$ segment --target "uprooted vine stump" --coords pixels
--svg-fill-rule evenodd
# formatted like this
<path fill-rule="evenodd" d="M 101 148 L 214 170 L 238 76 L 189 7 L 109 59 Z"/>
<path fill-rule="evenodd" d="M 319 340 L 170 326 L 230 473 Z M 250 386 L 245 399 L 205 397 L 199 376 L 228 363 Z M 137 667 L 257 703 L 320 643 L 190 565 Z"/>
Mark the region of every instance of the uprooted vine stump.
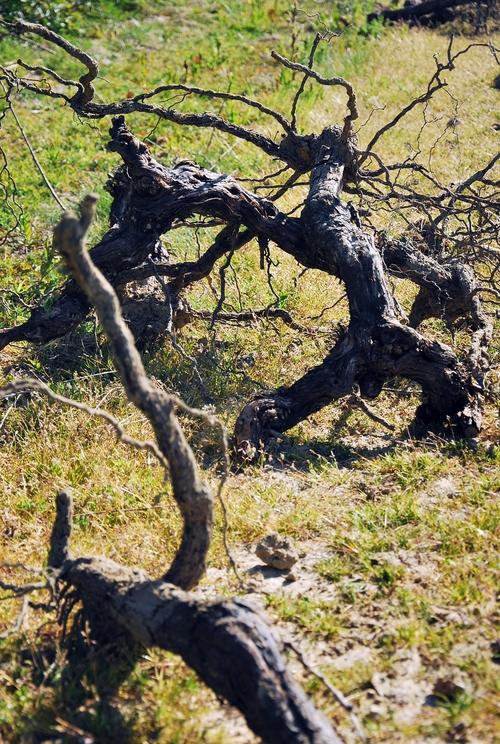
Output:
<path fill-rule="evenodd" d="M 156 320 L 169 331 L 190 321 L 190 311 L 183 295 L 193 284 L 208 276 L 222 258 L 221 277 L 235 252 L 255 238 L 263 257 L 271 241 L 305 268 L 313 268 L 339 279 L 345 286 L 349 304 L 349 324 L 323 362 L 287 388 L 261 393 L 245 406 L 237 420 L 234 435 L 236 450 L 249 458 L 262 449 L 268 439 L 358 388 L 363 398 L 376 398 L 389 378 L 402 377 L 419 385 L 423 393 L 412 430 L 418 433 L 434 431 L 461 437 L 475 436 L 481 428 L 481 403 L 485 392 L 491 324 L 482 307 L 479 294 L 483 289 L 463 257 L 464 245 L 473 245 L 478 261 L 488 262 L 490 248 L 498 233 L 488 189 L 493 188 L 490 176 L 499 155 L 460 183 L 442 187 L 423 165 L 409 161 L 386 166 L 374 150 L 378 141 L 416 107 L 424 105 L 447 84 L 443 77 L 469 48 L 454 53 L 450 42 L 445 62 L 438 62 L 426 90 L 380 129 L 362 149 L 352 126 L 358 115 L 355 91 L 343 77 L 324 78 L 313 70 L 314 52 L 324 37 L 316 36 L 308 65 L 292 62 L 273 51 L 276 62 L 304 75 L 293 102 L 290 120 L 248 97 L 173 83 L 127 100 L 109 103 L 95 103 L 93 82 L 98 75 L 98 62 L 54 33 L 34 24 L 16 23 L 15 33 L 33 33 L 63 49 L 88 69 L 79 81 L 65 81 L 78 89 L 74 96 L 51 91 L 81 116 L 95 119 L 114 114 L 109 148 L 124 161 L 108 184 L 113 198 L 108 232 L 91 251 L 92 260 L 122 296 L 128 286 L 156 277 L 164 292 L 163 310 Z M 126 126 L 125 115 L 134 111 L 152 114 L 176 124 L 212 128 L 242 139 L 284 163 L 293 174 L 270 200 L 245 189 L 236 179 L 184 161 L 169 167 L 155 160 L 147 147 Z M 0 332 L 0 348 L 13 341 L 47 342 L 78 326 L 92 306 L 75 281 L 71 279 L 48 311 L 37 308 L 24 324 Z M 280 142 L 211 114 L 188 114 L 150 103 L 152 97 L 166 90 L 239 101 L 274 118 L 285 133 Z M 326 86 L 341 86 L 347 95 L 347 113 L 342 126 L 329 126 L 319 134 L 299 135 L 296 124 L 297 103 L 307 79 Z M 194 216 L 224 224 L 213 244 L 198 260 L 172 263 L 161 244 L 161 236 Z M 419 216 L 400 237 L 390 237 L 362 222 L 356 207 L 341 200 L 344 193 L 356 195 L 372 209 L 413 209 Z M 427 317 L 440 317 L 451 327 L 460 320 L 471 332 L 470 352 L 459 360 L 450 347 L 426 338 L 417 328 Z M 274 202 L 303 175 L 309 178 L 309 191 L 299 217 L 282 213 Z M 389 274 L 413 281 L 420 289 L 407 321 L 389 287 Z M 43 87 L 7 69 L 4 84 L 45 95 Z M 395 181 L 407 171 L 438 193 L 418 192 Z M 157 297 L 151 307 L 161 307 Z"/>
<path fill-rule="evenodd" d="M 53 530 L 49 566 L 55 574 L 59 585 L 75 589 L 94 639 L 103 644 L 117 639 L 132 652 L 134 648 L 157 647 L 178 654 L 216 694 L 221 696 L 243 713 L 250 728 L 266 742 L 286 743 L 341 744 L 325 717 L 318 712 L 290 676 L 284 664 L 279 646 L 264 616 L 244 600 L 204 601 L 166 581 L 150 579 L 143 571 L 122 566 L 106 558 L 71 558 L 67 547 L 71 531 L 71 496 L 63 492 L 57 498 L 57 514 Z"/>
<path fill-rule="evenodd" d="M 55 230 L 54 241 L 72 275 L 48 309 L 37 308 L 23 325 L 0 331 L 0 349 L 14 341 L 45 343 L 74 329 L 94 307 L 110 344 L 127 397 L 149 418 L 157 439 L 152 451 L 167 469 L 184 525 L 181 543 L 171 566 L 157 580 L 103 558 L 70 555 L 71 499 L 66 493 L 59 496 L 48 565 L 63 593 L 72 590 L 81 603 L 96 640 L 117 639 L 130 648 L 156 646 L 177 652 L 219 694 L 239 708 L 251 728 L 267 742 L 339 742 L 337 734 L 288 675 L 277 644 L 262 615 L 242 600 L 204 602 L 190 592 L 203 576 L 212 533 L 213 496 L 202 479 L 176 414 L 179 409 L 213 424 L 206 415 L 153 385 L 147 377 L 129 328 L 124 323 L 115 289 L 137 335 L 144 336 L 146 328 L 134 323 L 134 311 L 145 300 L 159 315 L 159 326 L 170 333 L 193 316 L 184 297 L 190 286 L 208 276 L 222 259 L 221 278 L 234 253 L 255 238 L 264 264 L 270 240 L 305 268 L 313 268 L 344 282 L 351 319 L 324 361 L 290 386 L 256 396 L 240 413 L 235 428 L 236 449 L 251 457 L 270 437 L 291 427 L 315 411 L 357 389 L 366 398 L 376 398 L 388 378 L 403 376 L 423 388 L 416 421 L 421 430 L 446 429 L 459 436 L 473 436 L 481 426 L 480 400 L 485 390 L 491 324 L 480 303 L 481 286 L 467 263 L 465 245 L 474 245 L 475 260 L 486 263 L 496 234 L 490 176 L 498 155 L 459 184 L 443 185 L 422 164 L 411 162 L 385 164 L 375 150 L 377 143 L 411 111 L 427 103 L 446 83 L 442 77 L 468 49 L 454 53 L 450 44 L 445 62 L 439 62 L 426 90 L 406 106 L 361 148 L 352 126 L 358 115 L 355 92 L 341 77 L 324 78 L 313 69 L 315 50 L 328 37 L 316 36 L 307 66 L 273 53 L 276 62 L 303 75 L 288 118 L 245 96 L 178 84 L 165 85 L 122 101 L 102 103 L 93 100 L 100 67 L 90 55 L 43 26 L 21 22 L 13 24 L 15 34 L 34 34 L 63 51 L 86 68 L 79 80 L 68 80 L 49 68 L 34 68 L 20 60 L 17 67 L 0 68 L 6 101 L 20 89 L 62 101 L 79 116 L 92 119 L 113 116 L 109 148 L 124 161 L 108 184 L 113 198 L 109 230 L 87 255 L 83 241 L 92 217 L 95 198 L 84 199 L 81 218 L 67 214 Z M 282 163 L 291 176 L 266 199 L 245 188 L 236 179 L 184 161 L 169 167 L 159 162 L 125 124 L 125 115 L 136 111 L 177 124 L 212 128 L 251 144 Z M 284 131 L 280 142 L 211 113 L 187 113 L 158 105 L 150 99 L 166 91 L 237 101 L 271 117 Z M 319 134 L 298 134 L 297 104 L 307 80 L 326 86 L 340 86 L 347 94 L 347 113 L 341 126 L 328 126 Z M 172 263 L 160 240 L 174 226 L 199 216 L 223 226 L 212 246 L 197 260 Z M 448 325 L 465 321 L 472 337 L 469 353 L 460 361 L 449 347 L 428 339 L 417 330 L 426 317 L 442 317 Z M 388 210 L 411 207 L 417 216 L 399 236 L 387 236 L 363 217 L 381 205 Z M 279 210 L 276 201 L 303 176 L 309 178 L 309 191 L 299 216 L 293 217 Z M 409 279 L 420 288 L 407 322 L 390 289 L 388 275 Z M 59 87 L 43 86 L 23 71 L 42 70 Z M 420 192 L 400 184 L 405 172 L 426 182 Z M 154 277 L 165 296 L 152 296 L 145 284 Z M 363 210 L 343 200 L 346 193 L 354 196 Z"/>
<path fill-rule="evenodd" d="M 489 0 L 405 0 L 403 7 L 384 7 L 368 14 L 367 21 L 381 20 L 394 22 L 401 21 L 423 25 L 438 25 L 453 20 L 457 14 L 466 10 L 476 15 L 476 23 L 478 27 L 484 26 L 485 21 L 490 17 L 494 19 L 497 14 L 494 3 Z"/>
<path fill-rule="evenodd" d="M 89 196 L 82 202 L 80 219 L 72 213 L 66 214 L 54 231 L 54 244 L 80 287 L 94 307 L 110 343 L 116 366 L 128 397 L 148 418 L 154 430 L 158 446 L 148 445 L 168 471 L 174 496 L 183 518 L 184 528 L 180 546 L 170 568 L 159 579 L 151 579 L 144 571 L 123 566 L 103 557 L 71 557 L 70 546 L 73 507 L 71 495 L 65 492 L 58 494 L 48 560 L 48 568 L 62 614 L 68 622 L 69 611 L 64 608 L 65 597 L 70 596 L 72 605 L 78 600 L 94 641 L 99 644 L 113 643 L 127 650 L 137 659 L 137 650 L 154 646 L 179 654 L 209 687 L 241 711 L 251 729 L 266 742 L 273 744 L 340 744 L 340 740 L 325 717 L 317 710 L 288 672 L 279 645 L 262 613 L 241 599 L 206 601 L 187 591 L 196 586 L 205 570 L 207 552 L 211 541 L 213 514 L 213 495 L 199 475 L 196 461 L 177 418 L 176 409 L 200 417 L 208 424 L 214 424 L 210 416 L 190 408 L 177 398 L 156 387 L 147 376 L 129 330 L 121 316 L 119 302 L 111 286 L 93 264 L 84 246 L 85 234 L 93 217 L 95 197 Z M 0 389 L 0 399 L 15 389 L 42 390 L 47 387 L 35 380 L 13 383 Z M 57 395 L 60 402 L 72 403 Z"/>

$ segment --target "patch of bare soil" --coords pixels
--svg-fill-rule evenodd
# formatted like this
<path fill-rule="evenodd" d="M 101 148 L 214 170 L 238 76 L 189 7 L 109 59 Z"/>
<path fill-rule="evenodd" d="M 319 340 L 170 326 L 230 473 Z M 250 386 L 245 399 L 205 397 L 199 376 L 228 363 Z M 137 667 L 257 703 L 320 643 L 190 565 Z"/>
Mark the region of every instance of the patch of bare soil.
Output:
<path fill-rule="evenodd" d="M 434 707 L 443 702 L 442 690 L 447 686 L 450 705 L 456 696 L 473 693 L 466 674 L 460 671 L 463 660 L 479 653 L 488 654 L 488 642 L 477 638 L 474 619 L 464 610 L 436 605 L 431 607 L 433 627 L 460 626 L 463 630 L 461 643 L 454 646 L 445 664 L 422 655 L 417 645 L 395 650 L 388 666 L 387 655 L 380 654 L 381 640 L 400 626 L 404 616 L 391 605 L 391 598 L 377 595 L 377 584 L 354 575 L 344 580 L 360 586 L 364 601 L 342 610 L 342 630 L 330 639 L 304 632 L 295 623 L 278 621 L 274 628 L 283 641 L 291 640 L 300 650 L 313 668 L 332 673 L 345 672 L 348 680 L 353 670 L 364 669 L 364 682 L 350 691 L 349 698 L 354 704 L 359 718 L 375 723 L 390 720 L 401 730 L 414 726 Z M 315 540 L 296 541 L 291 546 L 298 558 L 291 569 L 279 569 L 265 564 L 256 553 L 256 544 L 237 547 L 231 552 L 245 583 L 244 598 L 257 606 L 265 607 L 267 595 L 295 598 L 307 597 L 315 601 L 332 601 L 332 609 L 339 596 L 339 585 L 319 575 L 316 568 L 319 562 L 332 557 L 333 549 L 324 542 Z M 373 557 L 374 570 L 380 564 L 404 570 L 403 583 L 410 588 L 439 582 L 440 564 L 438 556 L 430 550 L 400 550 L 376 553 Z M 255 742 L 246 729 L 241 717 L 233 714 L 227 720 L 227 708 L 211 713 L 211 721 L 227 733 L 230 742 Z M 227 569 L 209 568 L 203 593 L 213 594 L 229 579 Z M 395 732 L 389 741 L 416 744 L 443 743 L 443 737 L 409 737 Z M 344 715 L 339 730 L 347 744 L 359 741 L 350 725 L 349 717 Z M 448 740 L 475 743 L 461 723 L 457 730 L 450 728 Z M 289 659 L 293 672 L 304 680 L 304 669 L 292 654 Z M 451 483 L 434 483 L 431 490 L 452 495 Z"/>

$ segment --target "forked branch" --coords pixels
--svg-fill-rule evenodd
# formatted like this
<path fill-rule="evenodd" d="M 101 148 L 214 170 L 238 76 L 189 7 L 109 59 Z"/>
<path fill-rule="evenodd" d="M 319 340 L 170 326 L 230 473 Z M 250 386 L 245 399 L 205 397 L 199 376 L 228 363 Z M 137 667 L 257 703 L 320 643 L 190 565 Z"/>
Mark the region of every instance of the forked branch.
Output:
<path fill-rule="evenodd" d="M 155 277 L 165 290 L 169 332 L 175 312 L 182 307 L 182 292 L 211 273 L 220 259 L 221 293 L 210 322 L 217 316 L 231 322 L 256 317 L 226 313 L 224 306 L 225 269 L 234 253 L 256 237 L 263 265 L 269 240 L 306 268 L 315 268 L 344 282 L 350 313 L 349 330 L 321 364 L 291 386 L 254 400 L 238 419 L 236 438 L 238 446 L 250 431 L 251 447 L 258 448 L 272 432 L 282 432 L 326 404 L 351 393 L 357 385 L 364 397 L 376 397 L 388 376 L 403 376 L 421 385 L 424 399 L 418 411 L 419 430 L 451 430 L 455 435 L 472 436 L 480 429 L 480 397 L 485 391 L 491 323 L 482 309 L 478 290 L 490 288 L 477 282 L 465 259 L 464 244 L 480 265 L 491 267 L 490 286 L 496 273 L 494 239 L 499 230 L 495 215 L 494 159 L 455 186 L 442 185 L 429 169 L 411 157 L 401 163 L 385 164 L 373 148 L 417 106 L 426 106 L 436 92 L 446 85 L 444 73 L 453 70 L 458 58 L 477 45 L 496 53 L 492 45 L 472 44 L 455 52 L 451 41 L 444 62 L 439 61 L 425 90 L 378 130 L 366 148 L 356 146 L 352 125 L 358 114 L 354 89 L 343 77 L 326 78 L 313 70 L 314 53 L 322 37 L 315 37 L 307 66 L 273 53 L 278 63 L 304 74 L 292 104 L 291 122 L 274 115 L 286 134 L 279 144 L 271 143 L 272 152 L 294 170 L 291 176 L 268 200 L 244 188 L 238 180 L 183 161 L 170 168 L 155 160 L 147 146 L 134 136 L 126 125 L 123 113 L 146 110 L 147 101 L 161 89 L 223 98 L 227 95 L 193 86 L 164 86 L 115 104 L 71 103 L 82 115 L 98 117 L 120 111 L 112 123 L 110 149 L 120 154 L 124 164 L 109 183 L 113 198 L 110 229 L 91 251 L 92 261 L 119 290 L 132 282 Z M 37 309 L 23 325 L 0 332 L 0 347 L 17 340 L 44 342 L 74 328 L 96 303 L 71 280 L 48 312 Z M 341 85 L 348 93 L 348 112 L 342 127 L 330 126 L 319 134 L 300 135 L 295 131 L 297 102 L 308 79 L 327 86 Z M 224 226 L 211 247 L 196 261 L 172 262 L 161 244 L 162 235 L 193 217 Z M 426 317 L 440 317 L 450 326 L 464 319 L 472 336 L 470 352 L 461 363 L 449 348 L 424 337 L 415 330 Z M 410 314 L 411 329 L 407 327 L 389 285 L 387 273 L 413 280 L 420 289 Z M 282 213 L 276 203 L 279 194 L 296 185 L 299 175 L 309 172 L 309 192 L 297 217 Z M 396 212 L 408 229 L 400 236 L 390 240 L 368 219 L 379 211 Z M 273 112 L 245 96 L 233 97 L 273 117 Z M 357 197 L 363 211 L 342 201 L 345 190 Z M 191 115 L 168 109 L 178 124 L 189 123 Z M 23 86 L 23 80 L 4 70 L 6 84 Z M 210 117 L 197 125 L 218 126 L 208 114 L 194 116 Z"/>
<path fill-rule="evenodd" d="M 183 515 L 185 525 L 181 547 L 170 569 L 158 580 L 151 579 L 141 570 L 127 568 L 104 558 L 72 558 L 70 551 L 72 500 L 69 493 L 58 494 L 49 555 L 49 569 L 66 592 L 71 587 L 73 599 L 80 600 L 95 643 L 119 642 L 127 646 L 129 656 L 136 656 L 145 647 L 156 646 L 179 654 L 217 694 L 222 696 L 242 712 L 252 730 L 270 744 L 341 744 L 326 717 L 319 713 L 291 678 L 281 656 L 281 651 L 262 614 L 242 600 L 204 601 L 182 590 L 196 585 L 204 571 L 212 523 L 212 496 L 207 486 L 201 482 L 194 456 L 177 419 L 175 409 L 192 412 L 186 405 L 153 385 L 146 374 L 130 333 L 121 316 L 118 301 L 111 286 L 93 264 L 84 247 L 85 234 L 93 218 L 96 198 L 90 195 L 82 203 L 80 217 L 66 212 L 54 233 L 54 244 L 77 281 L 94 305 L 111 345 L 116 365 L 128 397 L 148 418 L 154 429 L 159 449 L 168 461 L 174 495 Z"/>
<path fill-rule="evenodd" d="M 80 218 L 71 213 L 66 213 L 54 231 L 54 247 L 60 253 L 77 282 L 95 308 L 101 324 L 108 338 L 117 368 L 127 396 L 149 419 L 154 429 L 160 451 L 168 462 L 174 497 L 179 507 L 184 520 L 184 530 L 181 545 L 171 566 L 164 576 L 167 581 L 186 589 L 196 585 L 205 570 L 206 557 L 211 538 L 213 502 L 209 488 L 200 478 L 196 462 L 175 414 L 176 400 L 164 391 L 154 386 L 147 376 L 132 336 L 121 315 L 119 303 L 113 288 L 93 264 L 84 244 L 84 238 L 93 218 L 96 200 L 95 196 L 88 196 L 82 201 Z"/>

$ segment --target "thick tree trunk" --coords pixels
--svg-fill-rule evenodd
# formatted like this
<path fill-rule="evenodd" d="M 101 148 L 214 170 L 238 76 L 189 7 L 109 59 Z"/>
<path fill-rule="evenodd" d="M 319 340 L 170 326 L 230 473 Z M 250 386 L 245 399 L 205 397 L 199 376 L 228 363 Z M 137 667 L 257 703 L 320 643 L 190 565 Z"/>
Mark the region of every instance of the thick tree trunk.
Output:
<path fill-rule="evenodd" d="M 419 286 L 419 292 L 412 307 L 409 319 L 410 325 L 415 328 L 424 320 L 431 317 L 440 318 L 451 324 L 459 318 L 469 318 L 472 308 L 472 299 L 478 284 L 471 268 L 458 259 L 453 259 L 440 263 L 434 257 L 427 255 L 413 245 L 403 240 L 389 240 L 385 238 L 380 241 L 380 248 L 387 268 L 393 275 L 412 280 Z"/>
<path fill-rule="evenodd" d="M 236 447 L 242 453 L 255 454 L 271 434 L 286 430 L 311 413 L 351 391 L 354 384 L 359 384 L 362 395 L 371 398 L 379 393 L 385 380 L 393 376 L 402 376 L 419 383 L 424 391 L 423 401 L 417 413 L 418 425 L 426 430 L 448 428 L 461 436 L 473 436 L 479 430 L 481 419 L 474 397 L 473 383 L 467 371 L 458 364 L 451 350 L 440 343 L 426 341 L 416 331 L 401 324 L 396 314 L 396 308 L 385 277 L 382 259 L 373 242 L 353 221 L 350 209 L 340 201 L 344 168 L 349 161 L 349 154 L 337 128 L 326 129 L 320 140 L 317 153 L 318 165 L 312 170 L 310 191 L 302 216 L 310 254 L 317 256 L 317 262 L 326 266 L 329 273 L 339 277 L 345 284 L 349 302 L 350 322 L 346 337 L 339 341 L 323 363 L 308 373 L 288 389 L 281 388 L 274 393 L 259 396 L 242 410 L 235 427 Z"/>
<path fill-rule="evenodd" d="M 351 171 L 354 155 L 339 128 L 331 127 L 309 144 L 309 155 L 316 164 L 312 169 L 310 190 L 301 218 L 292 218 L 279 211 L 273 203 L 242 188 L 238 181 L 184 162 L 170 169 L 153 160 L 147 148 L 129 132 L 120 116 L 113 123 L 111 148 L 121 154 L 127 170 L 119 169 L 110 187 L 114 196 L 111 229 L 91 252 L 92 259 L 116 287 L 157 275 L 165 277 L 174 299 L 182 289 L 210 273 L 219 258 L 245 244 L 253 236 L 274 242 L 304 266 L 323 271 L 344 281 L 349 301 L 350 322 L 347 334 L 332 350 L 324 362 L 290 387 L 253 400 L 243 411 L 236 424 L 235 437 L 237 449 L 258 449 L 271 433 L 284 431 L 311 413 L 351 391 L 356 383 L 365 397 L 376 397 L 387 378 L 400 375 L 416 382 L 423 388 L 423 402 L 418 411 L 419 429 L 448 430 L 459 436 L 474 436 L 479 429 L 481 420 L 477 397 L 484 354 L 492 330 L 483 315 L 476 314 L 473 327 L 475 348 L 468 369 L 459 363 L 449 347 L 425 339 L 413 329 L 402 324 L 386 278 L 383 259 L 371 236 L 362 231 L 350 208 L 341 201 L 344 174 Z M 446 269 L 430 259 L 421 265 L 401 241 L 385 247 L 384 256 L 388 264 L 419 283 L 421 291 L 410 320 L 415 326 L 428 314 L 442 314 L 443 306 L 451 318 L 470 302 L 468 271 L 449 265 Z M 194 215 L 214 216 L 227 224 L 210 249 L 197 261 L 172 264 L 161 254 L 160 237 L 175 221 Z M 71 281 L 48 313 L 37 312 L 21 327 L 0 332 L 0 347 L 13 339 L 46 340 L 77 324 L 90 307 Z M 146 260 L 150 254 L 158 257 L 153 266 Z M 436 295 L 434 283 L 443 288 Z M 448 295 L 454 302 L 443 302 Z"/>
<path fill-rule="evenodd" d="M 325 717 L 315 709 L 302 690 L 293 682 L 284 664 L 279 647 L 263 615 L 243 600 L 203 601 L 161 580 L 153 581 L 140 570 L 130 569 L 103 558 L 80 558 L 66 561 L 61 568 L 60 580 L 76 589 L 93 631 L 101 643 L 114 638 L 125 630 L 127 635 L 127 646 L 158 647 L 180 655 L 210 688 L 240 710 L 252 730 L 268 744 L 340 744 L 340 740 Z"/>
<path fill-rule="evenodd" d="M 468 367 L 474 380 L 480 387 L 484 387 L 485 376 L 489 368 L 488 348 L 493 334 L 492 322 L 483 310 L 479 296 L 481 289 L 471 268 L 459 259 L 451 259 L 440 263 L 433 257 L 425 254 L 414 246 L 403 241 L 389 241 L 383 238 L 380 248 L 388 269 L 393 275 L 412 280 L 419 286 L 419 291 L 413 303 L 409 317 L 409 323 L 415 329 L 427 318 L 436 318 L 444 320 L 450 330 L 459 322 L 472 332 L 472 341 L 468 354 Z"/>
<path fill-rule="evenodd" d="M 155 646 L 179 654 L 217 694 L 222 695 L 242 712 L 252 730 L 270 744 L 341 744 L 326 718 L 320 714 L 288 674 L 278 646 L 263 616 L 245 602 L 239 600 L 206 602 L 184 591 L 195 587 L 205 571 L 206 557 L 212 534 L 213 497 L 210 488 L 201 479 L 195 458 L 176 415 L 178 407 L 214 425 L 208 414 L 193 410 L 155 385 L 147 376 L 129 330 L 122 318 L 117 298 L 110 284 L 94 266 L 85 249 L 84 239 L 95 210 L 95 197 L 89 196 L 81 204 L 81 219 L 70 213 L 64 215 L 54 232 L 54 244 L 74 277 L 96 310 L 110 343 L 116 367 L 128 397 L 148 418 L 154 431 L 157 444 L 156 455 L 168 469 L 174 497 L 182 516 L 184 525 L 181 544 L 171 565 L 160 579 L 152 580 L 142 571 L 124 567 L 104 558 L 71 558 L 69 545 L 72 523 L 72 498 L 65 492 L 58 495 L 49 553 L 49 568 L 57 585 L 56 592 L 62 617 L 68 617 L 64 596 L 79 600 L 95 641 L 100 644 L 113 642 L 120 649 L 129 649 L 134 659 L 138 648 Z"/>
<path fill-rule="evenodd" d="M 111 227 L 90 253 L 93 262 L 117 289 L 130 282 L 144 279 L 159 274 L 172 280 L 177 291 L 208 274 L 217 260 L 225 253 L 242 245 L 257 234 L 276 241 L 281 247 L 300 258 L 300 220 L 286 217 L 271 202 L 244 189 L 232 178 L 206 170 L 192 163 L 183 162 L 172 168 L 165 167 L 152 158 L 146 146 L 129 132 L 122 117 L 116 117 L 111 132 L 110 149 L 120 153 L 126 166 L 119 169 L 108 184 L 113 200 L 110 217 Z M 21 341 L 44 343 L 60 337 L 80 324 L 90 311 L 90 304 L 72 279 L 48 310 L 37 308 L 26 322 L 16 327 L 0 330 L 0 350 L 12 342 Z M 159 238 L 168 231 L 174 220 L 181 220 L 196 214 L 219 218 L 228 223 L 228 227 L 221 232 L 213 247 L 198 261 L 170 265 Z M 241 223 L 250 228 L 238 235 L 236 227 Z"/>

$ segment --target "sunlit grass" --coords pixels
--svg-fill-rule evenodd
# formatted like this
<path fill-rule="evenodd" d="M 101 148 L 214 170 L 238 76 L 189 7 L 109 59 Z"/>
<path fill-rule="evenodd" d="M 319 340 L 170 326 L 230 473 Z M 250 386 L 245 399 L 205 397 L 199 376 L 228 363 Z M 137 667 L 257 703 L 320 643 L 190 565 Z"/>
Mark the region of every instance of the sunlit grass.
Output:
<path fill-rule="evenodd" d="M 338 432 L 342 405 L 328 408 L 302 423 L 271 452 L 271 460 L 230 476 L 226 489 L 231 546 L 238 551 L 276 529 L 319 555 L 313 561 L 319 595 L 272 594 L 264 601 L 275 622 L 301 635 L 332 682 L 353 698 L 373 742 L 443 739 L 461 722 L 480 741 L 490 741 L 494 731 L 494 672 L 488 643 L 495 641 L 493 618 L 496 561 L 498 456 L 486 441 L 475 450 L 439 441 L 420 443 L 398 439 L 417 403 L 411 396 L 387 391 L 373 405 L 397 427 L 394 438 L 356 410 Z M 74 553 L 103 553 L 158 576 L 175 552 L 181 525 L 159 467 L 145 454 L 126 450 L 103 423 L 36 398 L 0 410 L 0 553 L 3 560 L 44 564 L 57 490 L 71 486 L 75 495 Z M 270 60 L 270 48 L 305 60 L 316 21 L 302 13 L 294 19 L 285 0 L 180 3 L 162 0 L 135 18 L 106 4 L 109 21 L 95 16 L 84 22 L 77 40 L 102 61 L 97 97 L 110 100 L 178 79 L 250 95 L 288 113 L 298 80 Z M 324 356 L 332 338 L 325 334 L 301 338 L 280 324 L 218 329 L 215 345 L 204 323 L 186 327 L 180 340 L 197 361 L 219 415 L 230 429 L 239 408 L 258 388 L 290 383 Z M 352 29 L 319 50 L 317 62 L 320 72 L 347 76 L 357 87 L 362 123 L 377 109 L 359 135 L 362 144 L 406 102 L 425 88 L 434 66 L 432 55 L 445 53 L 447 38 L 437 31 L 397 28 L 360 35 Z M 143 659 L 120 691 L 116 705 L 133 742 L 234 741 L 227 716 L 204 686 L 175 657 L 153 652 Z M 30 306 L 49 296 L 62 280 L 50 248 L 51 230 L 59 211 L 40 179 L 11 117 L 4 119 L 1 139 L 12 165 L 23 210 L 20 231 L 0 250 L 0 316 L 5 325 L 21 321 Z M 60 105 L 20 93 L 13 104 L 51 182 L 69 206 L 90 190 L 99 193 L 99 217 L 91 242 L 105 229 L 110 200 L 104 186 L 118 159 L 106 150 L 108 122 L 80 122 Z M 482 47 L 461 58 L 449 82 L 426 112 L 432 122 L 420 137 L 426 154 L 453 116 L 460 120 L 446 132 L 431 160 L 435 172 L 446 182 L 458 181 L 492 155 L 494 146 L 494 62 Z M 68 711 L 60 700 L 62 666 L 35 649 L 54 645 L 55 627 L 39 632 L 40 613 L 36 614 L 21 637 L 2 645 L 0 675 L 0 738 L 17 742 L 29 735 L 68 734 Z M 111 411 L 134 437 L 150 438 L 149 425 L 129 403 L 118 385 L 105 347 L 89 352 L 78 337 L 44 349 L 19 345 L 2 353 L 2 376 L 32 374 L 49 379 L 55 389 Z M 176 127 L 134 115 L 129 124 L 163 162 L 187 157 L 214 169 L 246 177 L 262 175 L 276 166 L 250 147 L 212 132 Z M 373 674 L 389 670 L 399 655 L 413 649 L 421 656 L 420 680 L 459 670 L 471 683 L 464 697 L 436 708 L 424 707 L 415 722 L 400 722 L 391 708 L 376 714 L 369 693 Z M 312 319 L 342 297 L 338 282 L 315 271 L 301 273 L 295 262 L 272 247 L 274 289 L 282 305 L 306 325 L 330 329 L 348 319 L 345 299 L 318 320 Z M 258 251 L 250 245 L 234 258 L 235 275 L 228 276 L 227 301 L 235 307 L 263 307 L 275 298 L 259 268 Z M 204 402 L 191 367 L 166 344 L 144 358 L 151 374 L 194 405 Z M 315 131 L 342 118 L 346 109 L 342 92 L 307 87 L 299 111 L 302 131 Z M 381 156 L 398 161 L 413 151 L 422 122 L 421 110 L 381 141 Z M 90 688 L 80 716 L 81 727 L 110 742 L 115 719 L 98 705 Z M 209 567 L 223 572 L 216 591 L 238 592 L 227 566 L 222 537 L 222 517 L 218 506 Z M 213 488 L 219 477 L 216 437 L 207 446 L 195 427 L 187 427 Z M 306 687 L 323 709 L 348 733 L 349 721 L 314 679 L 304 677 Z M 224 116 L 277 135 L 273 127 L 257 113 L 232 104 L 224 107 Z M 189 231 L 178 230 L 165 238 L 176 257 L 194 257 L 198 246 Z M 40 50 L 2 41 L 0 59 L 40 61 Z M 193 289 L 189 299 L 195 308 L 210 309 L 216 302 L 208 284 Z M 336 669 L 336 658 L 361 645 L 373 650 L 372 657 Z M 78 75 L 78 69 L 57 53 L 43 56 L 63 74 Z M 320 5 L 326 24 L 336 23 L 344 10 L 327 3 Z M 408 308 L 415 291 L 408 283 L 397 282 L 398 299 Z M 450 340 L 442 324 L 433 321 L 425 331 L 441 340 Z M 0 605 L 4 625 L 15 618 L 15 602 Z M 495 433 L 493 412 L 487 413 L 485 441 Z M 188 100 L 183 107 L 203 111 L 209 102 Z M 299 192 L 280 202 L 288 210 L 300 200 Z M 380 219 L 384 227 L 399 228 L 392 215 Z M 357 3 L 349 12 L 360 22 L 364 11 Z M 318 11 L 318 3 L 304 2 L 304 11 Z M 208 246 L 212 233 L 206 230 L 200 246 Z M 41 671 L 49 669 L 46 685 L 40 686 Z M 214 591 L 207 577 L 202 590 Z"/>

